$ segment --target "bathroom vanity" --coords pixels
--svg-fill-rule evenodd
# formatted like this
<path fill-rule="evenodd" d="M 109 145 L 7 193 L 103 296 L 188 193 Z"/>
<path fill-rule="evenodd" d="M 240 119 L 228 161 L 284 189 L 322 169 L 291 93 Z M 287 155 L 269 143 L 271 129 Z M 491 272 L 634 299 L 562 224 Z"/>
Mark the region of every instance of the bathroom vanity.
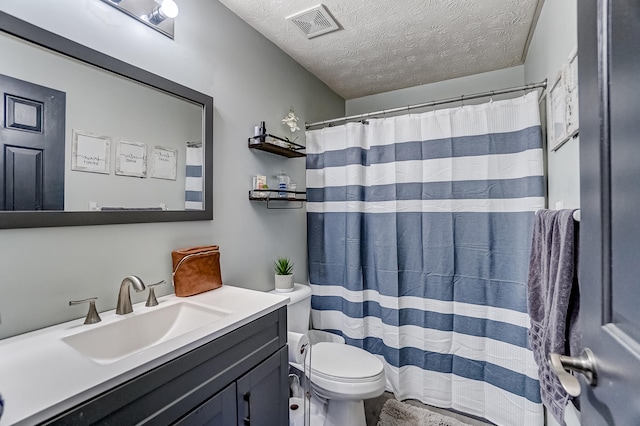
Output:
<path fill-rule="evenodd" d="M 27 424 L 83 425 L 88 424 L 165 424 L 282 425 L 288 425 L 288 359 L 286 343 L 286 297 L 228 286 L 188 298 L 178 298 L 172 295 L 160 298 L 160 306 L 148 308 L 142 303 L 135 305 L 133 314 L 115 315 L 114 311 L 102 313 L 103 321 L 93 325 L 82 325 L 82 319 L 0 341 L 0 390 L 5 400 L 5 410 L 0 425 Z M 150 332 L 150 342 L 143 341 Z M 161 330 L 154 335 L 154 328 Z"/>

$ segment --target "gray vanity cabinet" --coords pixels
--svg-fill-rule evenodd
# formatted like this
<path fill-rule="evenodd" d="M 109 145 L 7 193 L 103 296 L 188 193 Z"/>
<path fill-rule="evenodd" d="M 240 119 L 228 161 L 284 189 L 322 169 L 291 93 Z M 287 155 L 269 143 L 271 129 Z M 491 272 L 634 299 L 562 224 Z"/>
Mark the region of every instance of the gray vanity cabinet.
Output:
<path fill-rule="evenodd" d="M 237 413 L 235 409 L 237 396 L 236 388 L 236 384 L 233 383 L 210 399 L 202 404 L 177 422 L 174 424 L 177 426 L 204 426 L 233 425 L 239 424 L 237 420 Z"/>
<path fill-rule="evenodd" d="M 180 426 L 203 426 L 244 425 L 257 426 L 288 425 L 288 412 L 287 401 L 282 402 L 282 394 L 286 395 L 288 401 L 288 380 L 282 380 L 283 360 L 285 364 L 284 371 L 287 372 L 288 356 L 287 350 L 283 348 L 246 374 L 241 378 L 207 401 L 176 423 Z"/>
<path fill-rule="evenodd" d="M 289 394 L 288 377 L 288 351 L 284 348 L 259 365 L 237 381 L 237 413 L 239 425 L 263 426 L 288 425 L 288 398 Z M 287 396 L 287 400 L 282 405 L 281 398 L 283 394 Z M 285 380 L 281 380 L 283 369 L 285 373 Z"/>
<path fill-rule="evenodd" d="M 288 356 L 286 344 L 286 306 L 222 336 L 89 400 L 44 423 L 54 425 L 131 425 L 136 424 L 159 425 L 252 425 L 288 425 Z"/>

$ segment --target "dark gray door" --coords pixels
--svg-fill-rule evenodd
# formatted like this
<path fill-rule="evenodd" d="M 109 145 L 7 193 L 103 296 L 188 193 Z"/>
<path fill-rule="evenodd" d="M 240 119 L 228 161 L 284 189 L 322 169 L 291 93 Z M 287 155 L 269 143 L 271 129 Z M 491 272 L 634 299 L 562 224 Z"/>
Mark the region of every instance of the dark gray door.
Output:
<path fill-rule="evenodd" d="M 593 350 L 597 377 L 596 386 L 589 386 L 582 382 L 582 425 L 640 425 L 640 3 L 636 0 L 578 0 L 580 126 L 581 205 L 582 211 L 580 258 L 581 310 L 584 346 Z"/>
<path fill-rule="evenodd" d="M 0 210 L 64 210 L 64 189 L 65 117 L 66 93 L 3 75 L 0 75 L 0 93 L 2 93 L 2 104 L 0 108 L 3 120 L 0 130 L 0 149 L 2 153 L 2 160 L 0 164 Z"/>

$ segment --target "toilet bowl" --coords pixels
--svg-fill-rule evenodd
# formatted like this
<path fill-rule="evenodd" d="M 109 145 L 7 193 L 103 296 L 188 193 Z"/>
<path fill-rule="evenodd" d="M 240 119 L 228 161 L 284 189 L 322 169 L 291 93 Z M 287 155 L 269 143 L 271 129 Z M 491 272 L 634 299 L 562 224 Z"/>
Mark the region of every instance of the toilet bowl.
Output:
<path fill-rule="evenodd" d="M 384 391 L 386 382 L 383 363 L 377 358 L 364 350 L 344 344 L 325 342 L 321 342 L 312 346 L 311 361 L 309 366 L 309 356 L 306 361 L 307 371 L 310 371 L 312 393 L 318 399 L 312 399 L 312 403 L 321 403 L 325 405 L 323 425 L 347 425 L 362 426 L 366 425 L 363 400 L 380 396 Z"/>
<path fill-rule="evenodd" d="M 363 400 L 380 396 L 384 391 L 386 382 L 383 363 L 373 355 L 362 349 L 337 342 L 345 339 L 330 334 L 311 330 L 312 334 L 310 352 L 305 359 L 305 366 L 290 362 L 291 365 L 300 371 L 306 371 L 310 378 L 312 394 L 310 411 L 312 426 L 366 426 Z M 287 309 L 288 330 L 307 334 L 310 315 L 311 288 L 305 285 L 295 283 L 293 291 L 286 294 L 290 299 Z"/>

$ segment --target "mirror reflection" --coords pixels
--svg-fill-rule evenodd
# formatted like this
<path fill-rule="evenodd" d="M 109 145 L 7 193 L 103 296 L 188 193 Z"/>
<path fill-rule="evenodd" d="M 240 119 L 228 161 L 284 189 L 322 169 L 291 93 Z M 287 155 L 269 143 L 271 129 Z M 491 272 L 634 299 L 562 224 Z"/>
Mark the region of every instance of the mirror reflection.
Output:
<path fill-rule="evenodd" d="M 153 210 L 169 210 L 202 209 L 203 106 L 104 70 L 67 57 L 0 32 L 0 49 L 9 60 L 0 61 L 0 88 L 3 94 L 3 127 L 0 131 L 0 146 L 5 154 L 0 185 L 5 188 L 2 210 L 63 210 L 69 212 L 130 209 Z"/>

